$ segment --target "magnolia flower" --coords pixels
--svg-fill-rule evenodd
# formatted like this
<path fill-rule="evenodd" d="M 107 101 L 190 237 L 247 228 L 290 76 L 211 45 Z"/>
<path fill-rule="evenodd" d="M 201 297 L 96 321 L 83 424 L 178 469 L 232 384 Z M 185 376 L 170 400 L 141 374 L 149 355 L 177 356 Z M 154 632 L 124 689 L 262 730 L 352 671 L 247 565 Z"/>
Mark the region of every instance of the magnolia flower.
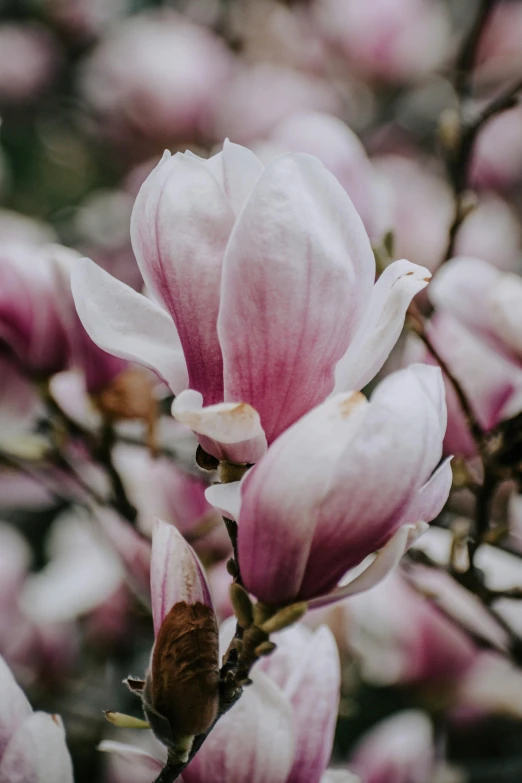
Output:
<path fill-rule="evenodd" d="M 501 421 L 518 413 L 522 407 L 522 331 L 520 319 L 522 300 L 522 281 L 518 276 L 501 272 L 480 259 L 455 258 L 445 264 L 435 278 L 429 297 L 438 311 L 428 327 L 430 339 L 466 393 L 479 422 L 487 432 Z M 469 457 L 477 451 L 468 431 L 461 407 L 448 383 L 448 401 L 449 421 L 445 448 Z M 423 350 L 413 357 L 417 360 L 422 357 L 429 359 Z"/>
<path fill-rule="evenodd" d="M 389 266 L 374 287 L 375 262 L 367 234 L 344 189 L 317 159 L 304 154 L 284 154 L 264 166 L 250 150 L 226 142 L 223 151 L 206 162 L 189 153 L 165 156 L 141 188 L 132 217 L 133 246 L 146 284 L 156 301 L 145 298 L 113 278 L 86 259 L 75 265 L 71 282 L 78 312 L 91 338 L 106 350 L 154 369 L 177 396 L 173 408 L 174 416 L 198 433 L 202 447 L 214 456 L 236 462 L 255 462 L 277 436 L 336 389 L 361 388 L 378 372 L 399 336 L 409 301 L 428 283 L 429 271 L 403 260 Z"/>
<path fill-rule="evenodd" d="M 409 710 L 395 714 L 379 723 L 361 738 L 354 751 L 352 759 L 353 766 L 361 775 L 365 783 L 427 783 L 433 779 L 435 764 L 434 731 L 430 720 L 423 712 L 416 710 Z"/>
<path fill-rule="evenodd" d="M 23 692 L 16 683 L 4 660 L 0 656 L 0 690 L 2 697 L 0 708 L 0 783 L 73 783 L 73 774 L 71 760 L 66 746 L 63 725 L 59 716 L 33 711 Z"/>
<path fill-rule="evenodd" d="M 323 605 L 371 586 L 393 568 L 413 538 L 425 528 L 415 523 L 430 521 L 440 512 L 448 496 L 452 478 L 449 460 L 438 467 L 446 423 L 444 389 L 440 371 L 421 364 L 391 375 L 381 383 L 368 402 L 362 394 L 355 392 L 336 395 L 310 412 L 279 437 L 266 454 L 241 482 L 213 486 L 206 491 L 209 501 L 239 521 L 238 546 L 242 577 L 246 588 L 265 604 L 278 605 L 307 599 L 311 606 Z M 367 570 L 343 587 L 336 587 L 345 573 L 378 549 L 382 550 Z"/>
<path fill-rule="evenodd" d="M 252 684 L 246 688 L 239 701 L 220 719 L 182 775 L 184 783 L 273 783 L 356 783 L 356 778 L 346 771 L 325 771 L 331 754 L 338 705 L 340 681 L 339 657 L 332 633 L 324 625 L 314 633 L 299 625 L 274 636 L 278 646 L 275 652 L 256 666 L 251 674 Z M 101 745 L 102 750 L 114 752 L 143 771 L 143 783 L 150 779 L 151 774 L 158 774 L 165 760 L 159 753 L 156 758 L 139 749 L 106 740 Z M 225 623 L 221 631 L 223 649 L 228 643 L 234 623 Z"/>

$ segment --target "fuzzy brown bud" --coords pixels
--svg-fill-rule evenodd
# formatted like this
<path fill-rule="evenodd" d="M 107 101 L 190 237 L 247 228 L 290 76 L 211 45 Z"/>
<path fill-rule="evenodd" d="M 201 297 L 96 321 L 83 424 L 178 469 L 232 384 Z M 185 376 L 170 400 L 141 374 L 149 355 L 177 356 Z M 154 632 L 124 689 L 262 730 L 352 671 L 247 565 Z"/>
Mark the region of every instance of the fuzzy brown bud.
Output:
<path fill-rule="evenodd" d="M 142 698 L 144 711 L 156 736 L 172 751 L 181 756 L 186 751 L 187 739 L 207 731 L 215 720 L 218 708 L 219 657 L 219 641 L 217 624 L 214 612 L 211 608 L 199 602 L 191 605 L 184 602 L 175 603 L 165 618 L 158 633 L 153 651 L 151 669 L 148 675 Z"/>

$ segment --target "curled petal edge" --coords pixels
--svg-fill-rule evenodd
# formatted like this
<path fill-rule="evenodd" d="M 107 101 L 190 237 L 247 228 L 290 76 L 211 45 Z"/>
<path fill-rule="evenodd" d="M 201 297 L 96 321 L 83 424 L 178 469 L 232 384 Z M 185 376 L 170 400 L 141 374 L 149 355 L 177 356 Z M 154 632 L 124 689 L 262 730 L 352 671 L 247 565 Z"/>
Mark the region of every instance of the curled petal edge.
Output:
<path fill-rule="evenodd" d="M 350 596 L 368 590 L 378 584 L 395 569 L 404 554 L 428 528 L 428 524 L 424 522 L 418 522 L 414 524 L 403 525 L 377 554 L 372 562 L 366 569 L 347 584 L 338 587 L 329 593 L 309 600 L 308 605 L 310 609 L 320 608 L 326 606 Z"/>

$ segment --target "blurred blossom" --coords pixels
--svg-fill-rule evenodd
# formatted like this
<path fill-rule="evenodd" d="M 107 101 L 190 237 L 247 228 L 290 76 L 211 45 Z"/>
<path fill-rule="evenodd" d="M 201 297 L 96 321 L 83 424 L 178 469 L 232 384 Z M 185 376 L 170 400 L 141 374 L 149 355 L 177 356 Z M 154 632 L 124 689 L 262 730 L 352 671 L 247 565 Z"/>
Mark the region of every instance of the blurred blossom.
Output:
<path fill-rule="evenodd" d="M 61 54 L 58 43 L 46 28 L 29 23 L 23 24 L 3 22 L 0 26 L 0 104 L 21 103 L 34 99 L 49 87 L 60 62 Z"/>
<path fill-rule="evenodd" d="M 303 154 L 285 154 L 272 159 L 265 168 L 249 149 L 225 141 L 224 150 L 206 161 L 189 152 L 171 157 L 167 153 L 142 186 L 133 211 L 131 227 L 133 245 L 147 288 L 163 307 L 112 278 L 86 258 L 73 269 L 73 292 L 81 321 L 97 344 L 118 356 L 138 362 L 156 372 L 177 396 L 172 409 L 175 417 L 198 434 L 203 449 L 221 459 L 254 464 L 277 435 L 334 390 L 362 388 L 381 367 L 400 334 L 409 302 L 429 281 L 429 271 L 405 260 L 391 264 L 375 285 L 375 261 L 366 231 L 345 191 L 317 158 Z M 249 351 L 245 351 L 244 334 L 249 334 Z"/>
<path fill-rule="evenodd" d="M 44 568 L 27 579 L 22 592 L 22 605 L 26 614 L 36 622 L 49 623 L 72 620 L 84 615 L 104 603 L 120 585 L 125 575 L 120 560 L 105 543 L 93 521 L 83 517 L 79 511 L 63 512 L 53 524 L 47 544 L 49 562 Z"/>
<path fill-rule="evenodd" d="M 318 29 L 311 14 L 303 7 L 295 3 L 291 8 L 273 0 L 266 0 L 262 4 L 255 0 L 245 0 L 240 4 L 233 5 L 231 10 L 233 30 L 242 43 L 241 53 L 248 61 L 268 61 L 272 63 L 291 66 L 298 70 L 321 74 L 328 69 L 329 62 L 327 46 Z"/>
<path fill-rule="evenodd" d="M 427 330 L 432 344 L 445 361 L 453 374 L 461 383 L 479 422 L 485 430 L 490 430 L 503 419 L 515 414 L 522 406 L 522 373 L 519 367 L 489 345 L 451 313 L 444 312 L 442 308 L 430 320 Z M 476 455 L 477 447 L 469 431 L 464 412 L 450 381 L 444 376 L 448 414 L 448 424 L 444 441 L 445 453 L 470 457 Z M 407 363 L 421 361 L 437 365 L 433 356 L 417 338 L 412 338 L 407 347 L 405 359 Z"/>
<path fill-rule="evenodd" d="M 204 495 L 205 485 L 202 480 L 182 470 L 167 458 L 154 458 L 144 449 L 120 445 L 115 449 L 114 456 L 115 463 L 126 486 L 129 497 L 138 510 L 138 528 L 149 536 L 152 531 L 152 521 L 156 516 L 174 525 L 204 559 L 225 556 L 230 552 L 230 543 L 226 529 L 219 514 L 206 500 Z"/>
<path fill-rule="evenodd" d="M 383 685 L 421 683 L 437 683 L 439 687 L 454 688 L 462 676 L 473 665 L 477 652 L 467 635 L 416 591 L 398 574 L 392 574 L 379 585 L 332 610 L 331 621 L 342 649 L 354 650 L 358 655 L 364 678 L 370 682 Z"/>
<path fill-rule="evenodd" d="M 129 0 L 41 0 L 47 12 L 56 23 L 74 37 L 82 39 L 94 37 L 104 32 L 107 27 L 120 20 L 128 9 Z"/>
<path fill-rule="evenodd" d="M 58 292 L 58 270 L 50 248 L 37 248 L 30 245 L 13 244 L 0 246 L 0 274 L 2 279 L 0 299 L 0 340 L 25 371 L 37 375 L 48 375 L 63 369 L 67 365 L 69 357 L 69 343 L 67 331 L 62 315 Z"/>
<path fill-rule="evenodd" d="M 520 46 L 520 39 L 522 35 L 522 7 L 517 0 L 507 0 L 495 6 L 480 41 L 477 60 L 479 67 L 479 74 L 482 79 L 487 82 L 518 77 L 522 66 L 522 54 Z"/>
<path fill-rule="evenodd" d="M 4 660 L 0 658 L 0 691 L 2 695 L 2 703 L 0 707 L 0 780 L 5 783 L 73 783 L 73 774 L 72 765 L 65 741 L 65 733 L 60 717 L 42 712 L 34 712 L 24 694 L 15 681 Z"/>
<path fill-rule="evenodd" d="M 431 722 L 425 713 L 415 710 L 411 710 L 395 714 L 378 724 L 362 737 L 353 752 L 352 763 L 355 770 L 360 773 L 365 783 L 427 783 L 431 780 L 435 765 L 434 733 Z"/>
<path fill-rule="evenodd" d="M 522 175 L 522 107 L 515 108 L 501 113 L 489 120 L 479 135 L 474 148 L 471 166 L 470 181 L 475 187 L 497 189 L 505 189 L 519 182 Z"/>
<path fill-rule="evenodd" d="M 236 143 L 247 144 L 267 136 L 279 121 L 293 113 L 310 110 L 338 114 L 341 110 L 341 100 L 332 84 L 322 79 L 285 66 L 267 62 L 261 62 L 241 67 L 215 104 L 214 115 L 209 127 L 209 134 L 215 138 L 231 137 Z"/>
<path fill-rule="evenodd" d="M 394 82 L 418 81 L 443 64 L 450 50 L 451 34 L 450 22 L 445 6 L 436 0 L 351 0 L 315 0 L 315 13 L 327 39 L 337 46 L 353 68 L 365 77 Z"/>
<path fill-rule="evenodd" d="M 315 155 L 333 173 L 350 197 L 365 226 L 370 238 L 379 240 L 391 226 L 390 203 L 391 199 L 387 184 L 368 159 L 363 145 L 354 133 L 339 119 L 331 115 L 314 112 L 298 112 L 288 116 L 274 127 L 266 141 L 255 144 L 254 149 L 266 161 L 270 156 L 286 152 L 301 152 Z"/>
<path fill-rule="evenodd" d="M 447 183 L 442 177 L 431 171 L 430 165 L 416 159 L 393 155 L 379 156 L 371 161 L 389 186 L 391 205 L 391 225 L 394 235 L 394 257 L 407 257 L 433 271 L 437 268 L 443 257 L 447 242 L 448 231 L 453 217 L 453 196 Z"/>
<path fill-rule="evenodd" d="M 82 89 L 105 133 L 116 143 L 121 144 L 130 132 L 137 143 L 142 138 L 170 144 L 197 138 L 205 128 L 208 113 L 219 98 L 233 66 L 232 57 L 221 41 L 208 30 L 189 22 L 171 11 L 136 15 L 126 20 L 101 41 L 85 66 L 82 81 Z"/>
<path fill-rule="evenodd" d="M 35 246 L 50 243 L 56 241 L 56 236 L 54 231 L 51 226 L 21 213 L 15 211 L 4 209 L 0 209 L 0 235 L 2 238 L 2 244 L 10 245 L 13 244 L 27 244 Z"/>
<path fill-rule="evenodd" d="M 430 298 L 436 310 L 427 327 L 432 343 L 466 393 L 478 421 L 485 430 L 489 431 L 501 421 L 516 415 L 522 408 L 522 329 L 519 324 L 522 301 L 522 279 L 513 273 L 503 273 L 483 260 L 475 258 L 457 257 L 446 263 L 437 273 L 430 289 Z M 464 413 L 450 382 L 446 379 L 448 410 L 448 425 L 445 441 L 445 451 L 470 457 L 476 454 L 476 446 L 469 432 Z M 407 361 L 436 362 L 426 348 L 418 343 L 407 352 Z"/>
<path fill-rule="evenodd" d="M 455 255 L 473 257 L 482 259 L 496 267 L 501 271 L 521 271 L 522 253 L 521 243 L 522 233 L 519 219 L 513 206 L 493 192 L 482 192 L 479 196 L 478 204 L 465 219 L 457 235 L 455 246 Z"/>
<path fill-rule="evenodd" d="M 207 490 L 208 499 L 238 521 L 238 548 L 242 577 L 246 589 L 268 605 L 283 605 L 298 600 L 308 600 L 311 606 L 322 606 L 371 587 L 393 569 L 405 550 L 444 506 L 451 484 L 451 468 L 447 461 L 437 468 L 441 455 L 446 419 L 443 382 L 438 370 L 418 365 L 390 376 L 378 386 L 369 403 L 361 393 L 338 394 L 308 413 L 276 440 L 242 482 L 214 486 Z M 368 568 L 341 586 L 337 585 L 344 575 L 376 550 L 381 550 Z"/>
<path fill-rule="evenodd" d="M 15 447 L 29 431 L 36 422 L 38 415 L 42 413 L 42 405 L 35 389 L 24 375 L 22 375 L 11 357 L 0 355 L 0 442 L 5 447 L 8 443 Z"/>

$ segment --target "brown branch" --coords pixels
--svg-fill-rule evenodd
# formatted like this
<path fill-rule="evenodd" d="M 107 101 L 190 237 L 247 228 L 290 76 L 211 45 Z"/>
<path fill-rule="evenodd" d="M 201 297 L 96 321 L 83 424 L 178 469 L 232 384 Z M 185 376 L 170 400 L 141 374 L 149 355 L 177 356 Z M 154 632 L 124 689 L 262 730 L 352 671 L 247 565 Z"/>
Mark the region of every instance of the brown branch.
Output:
<path fill-rule="evenodd" d="M 455 70 L 453 82 L 455 90 L 460 97 L 466 97 L 470 94 L 472 77 L 475 66 L 478 48 L 482 35 L 491 15 L 497 4 L 498 0 L 480 0 L 480 6 L 467 35 L 463 39 L 455 64 Z"/>

